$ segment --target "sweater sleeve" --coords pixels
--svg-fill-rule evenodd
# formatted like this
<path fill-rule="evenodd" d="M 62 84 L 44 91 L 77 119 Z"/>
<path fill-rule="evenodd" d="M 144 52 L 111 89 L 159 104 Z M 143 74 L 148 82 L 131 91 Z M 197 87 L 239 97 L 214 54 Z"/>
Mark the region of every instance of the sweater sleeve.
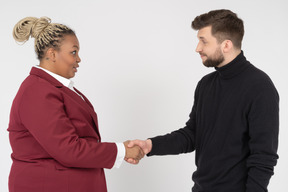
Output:
<path fill-rule="evenodd" d="M 248 176 L 246 186 L 246 192 L 266 192 L 269 181 L 272 175 L 274 174 L 273 169 L 277 162 L 278 157 L 277 153 L 278 143 L 279 121 L 279 97 L 277 92 L 272 82 L 261 84 L 257 89 L 257 94 L 254 98 L 248 116 L 249 135 L 250 139 L 249 142 L 250 154 L 247 160 Z"/>
<path fill-rule="evenodd" d="M 171 133 L 161 136 L 157 136 L 153 138 L 151 138 L 153 147 L 150 153 L 147 154 L 147 156 L 158 155 L 176 155 L 182 153 L 186 153 L 194 151 L 195 147 L 194 141 L 195 143 L 194 124 L 195 126 L 194 120 L 195 114 L 193 108 L 191 113 L 189 121 L 187 122 L 185 127 Z"/>
<path fill-rule="evenodd" d="M 155 138 L 150 138 L 152 141 L 152 147 L 153 145 L 151 152 L 147 154 L 147 156 L 160 155 L 176 155 L 178 154 L 191 152 L 195 150 L 195 143 L 196 115 L 196 111 L 197 99 L 199 82 L 195 91 L 194 100 L 194 106 L 193 104 L 192 110 L 189 116 L 189 120 L 186 122 L 186 126 L 185 127 L 165 135 L 159 136 L 153 137 Z"/>

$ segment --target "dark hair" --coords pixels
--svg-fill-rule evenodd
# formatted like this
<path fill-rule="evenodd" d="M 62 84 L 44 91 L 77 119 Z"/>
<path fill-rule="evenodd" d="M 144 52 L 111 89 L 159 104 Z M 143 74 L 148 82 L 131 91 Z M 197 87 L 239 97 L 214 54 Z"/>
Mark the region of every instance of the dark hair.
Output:
<path fill-rule="evenodd" d="M 223 42 L 225 40 L 231 40 L 234 46 L 241 49 L 242 40 L 244 35 L 244 27 L 243 22 L 239 17 L 238 19 L 237 14 L 236 14 L 229 10 L 222 9 L 220 10 L 214 10 L 204 14 L 197 16 L 192 23 L 192 28 L 195 30 L 199 30 L 205 27 L 210 26 L 212 27 L 212 35 L 216 38 L 219 43 Z"/>
<path fill-rule="evenodd" d="M 65 35 L 75 35 L 74 31 L 68 27 L 64 25 L 56 23 L 51 23 L 51 22 L 50 18 L 46 17 L 37 18 L 35 17 L 26 17 L 18 22 L 15 26 L 13 30 L 13 36 L 16 41 L 21 42 L 25 42 L 31 37 L 35 38 L 35 51 L 39 60 L 42 60 L 48 48 L 54 48 L 55 50 L 59 50 Z"/>

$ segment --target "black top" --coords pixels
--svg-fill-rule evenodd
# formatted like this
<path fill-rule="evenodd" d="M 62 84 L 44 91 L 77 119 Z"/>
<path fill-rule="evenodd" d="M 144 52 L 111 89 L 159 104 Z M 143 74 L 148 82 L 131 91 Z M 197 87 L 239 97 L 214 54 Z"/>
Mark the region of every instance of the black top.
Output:
<path fill-rule="evenodd" d="M 166 135 L 152 138 L 153 147 L 148 156 L 157 155 L 178 154 L 196 151 L 196 163 L 197 169 L 193 174 L 194 187 L 192 189 L 193 192 L 266 192 L 270 178 L 273 174 L 273 167 L 276 165 L 278 157 L 277 153 L 278 141 L 279 119 L 279 97 L 277 91 L 269 77 L 263 72 L 248 62 L 242 52 L 233 61 L 228 64 L 205 76 L 200 80 L 195 91 L 194 103 L 190 117 L 185 127 Z"/>

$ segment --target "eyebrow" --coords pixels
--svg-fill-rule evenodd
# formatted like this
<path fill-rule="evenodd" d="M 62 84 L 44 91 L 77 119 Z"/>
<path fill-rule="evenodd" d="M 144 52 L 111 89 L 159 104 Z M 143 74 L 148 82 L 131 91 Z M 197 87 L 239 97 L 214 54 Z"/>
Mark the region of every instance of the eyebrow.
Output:
<path fill-rule="evenodd" d="M 80 48 L 76 45 L 74 45 L 73 48 L 75 48 L 79 49 Z"/>

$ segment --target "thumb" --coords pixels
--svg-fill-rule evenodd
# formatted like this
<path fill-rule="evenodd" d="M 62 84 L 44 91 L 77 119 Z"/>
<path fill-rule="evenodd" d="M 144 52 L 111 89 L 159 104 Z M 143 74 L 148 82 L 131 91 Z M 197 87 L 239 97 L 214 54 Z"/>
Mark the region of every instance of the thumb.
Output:
<path fill-rule="evenodd" d="M 129 141 L 128 145 L 127 145 L 129 148 L 134 146 L 135 145 L 133 141 Z"/>

